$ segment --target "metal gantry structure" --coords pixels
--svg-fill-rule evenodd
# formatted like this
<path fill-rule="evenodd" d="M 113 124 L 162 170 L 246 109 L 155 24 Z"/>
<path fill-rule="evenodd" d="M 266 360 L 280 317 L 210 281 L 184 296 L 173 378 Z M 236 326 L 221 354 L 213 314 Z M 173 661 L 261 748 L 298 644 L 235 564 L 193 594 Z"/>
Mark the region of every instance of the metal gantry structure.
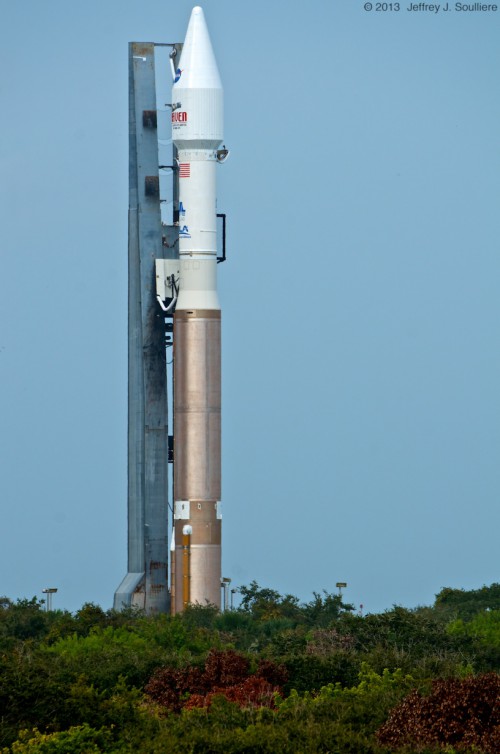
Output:
<path fill-rule="evenodd" d="M 155 69 L 155 43 L 130 43 L 129 48 L 129 195 L 128 290 L 128 561 L 127 574 L 115 593 L 114 608 L 139 607 L 151 614 L 169 611 L 168 568 L 168 464 L 173 452 L 169 443 L 166 356 L 166 335 L 172 328 L 157 302 L 155 259 L 178 259 L 178 226 L 173 220 L 171 225 L 162 224 L 160 202 Z M 171 167 L 175 163 L 172 144 Z M 171 49 L 180 49 L 181 45 L 173 45 Z"/>

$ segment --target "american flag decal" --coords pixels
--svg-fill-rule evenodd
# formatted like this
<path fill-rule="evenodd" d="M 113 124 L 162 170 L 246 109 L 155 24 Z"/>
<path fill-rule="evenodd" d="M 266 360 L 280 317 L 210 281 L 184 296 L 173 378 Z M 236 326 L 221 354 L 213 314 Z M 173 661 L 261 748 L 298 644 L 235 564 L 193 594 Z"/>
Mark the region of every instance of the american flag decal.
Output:
<path fill-rule="evenodd" d="M 189 178 L 190 176 L 190 163 L 180 163 L 179 166 L 179 177 L 182 178 Z"/>

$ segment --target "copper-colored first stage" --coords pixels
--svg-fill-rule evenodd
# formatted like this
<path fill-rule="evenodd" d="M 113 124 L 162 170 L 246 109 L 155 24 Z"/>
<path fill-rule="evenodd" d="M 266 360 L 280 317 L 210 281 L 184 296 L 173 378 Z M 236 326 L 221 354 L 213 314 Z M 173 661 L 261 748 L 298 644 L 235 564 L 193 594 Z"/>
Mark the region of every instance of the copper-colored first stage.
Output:
<path fill-rule="evenodd" d="M 174 317 L 174 417 L 175 454 L 174 477 L 175 523 L 175 550 L 172 554 L 172 612 L 180 612 L 190 603 L 213 604 L 220 608 L 221 596 L 221 514 L 220 510 L 221 490 L 221 316 L 220 310 L 176 310 Z"/>

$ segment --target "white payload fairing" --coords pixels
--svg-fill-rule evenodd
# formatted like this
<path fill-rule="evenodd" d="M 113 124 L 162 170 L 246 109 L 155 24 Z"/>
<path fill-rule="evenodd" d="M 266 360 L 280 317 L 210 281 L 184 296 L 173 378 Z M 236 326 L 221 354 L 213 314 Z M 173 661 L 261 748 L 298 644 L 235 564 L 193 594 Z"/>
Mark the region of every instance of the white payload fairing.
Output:
<path fill-rule="evenodd" d="M 172 612 L 179 612 L 189 603 L 214 604 L 220 607 L 221 579 L 221 367 L 220 340 L 221 314 L 217 291 L 217 251 L 216 166 L 227 157 L 227 150 L 220 148 L 223 140 L 223 90 L 202 7 L 195 7 L 192 12 L 180 60 L 173 68 L 174 81 L 172 93 L 172 126 L 173 140 L 178 152 L 179 200 L 179 290 L 174 317 L 174 547 L 172 569 Z"/>

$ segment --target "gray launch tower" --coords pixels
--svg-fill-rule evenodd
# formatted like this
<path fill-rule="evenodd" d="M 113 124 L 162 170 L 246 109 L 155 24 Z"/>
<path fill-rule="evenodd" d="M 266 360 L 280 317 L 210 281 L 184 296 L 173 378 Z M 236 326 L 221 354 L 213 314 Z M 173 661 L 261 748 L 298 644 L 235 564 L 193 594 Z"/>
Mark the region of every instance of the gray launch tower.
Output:
<path fill-rule="evenodd" d="M 129 48 L 129 233 L 128 266 L 129 283 L 128 298 L 128 561 L 127 574 L 115 593 L 114 608 L 120 611 L 123 607 L 138 606 L 150 614 L 167 612 L 169 608 L 168 573 L 168 464 L 172 454 L 172 444 L 168 437 L 166 343 L 172 326 L 157 302 L 155 263 L 156 259 L 175 259 L 177 254 L 178 226 L 162 224 L 160 206 L 156 87 L 155 82 L 155 45 L 151 43 L 130 43 Z M 173 153 L 169 171 L 173 175 Z"/>

